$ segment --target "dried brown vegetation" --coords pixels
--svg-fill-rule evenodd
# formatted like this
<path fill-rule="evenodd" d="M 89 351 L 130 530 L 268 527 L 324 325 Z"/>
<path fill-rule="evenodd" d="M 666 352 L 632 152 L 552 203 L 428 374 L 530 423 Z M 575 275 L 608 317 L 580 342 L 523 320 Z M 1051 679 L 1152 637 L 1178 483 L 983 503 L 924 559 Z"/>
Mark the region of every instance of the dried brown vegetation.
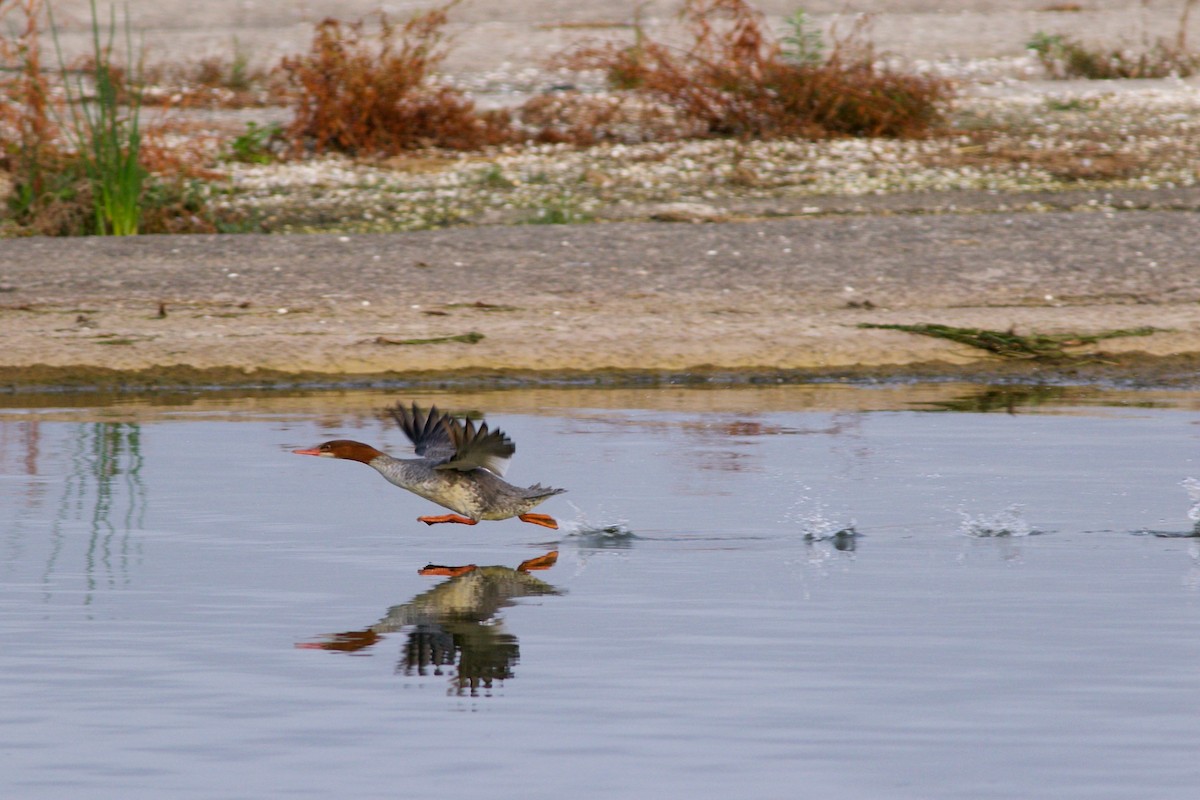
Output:
<path fill-rule="evenodd" d="M 1112 181 L 1126 179 L 1144 172 L 1150 165 L 1150 155 L 1118 151 L 1102 142 L 1076 142 L 1068 146 L 1048 146 L 1034 147 L 996 136 L 982 135 L 974 137 L 977 143 L 957 148 L 953 151 L 922 157 L 921 162 L 930 166 L 959 168 L 968 167 L 983 169 L 1021 169 L 1040 170 L 1056 179 L 1067 182 L 1086 181 Z"/>
<path fill-rule="evenodd" d="M 20 2 L 0 3 L 0 24 L 11 25 L 19 31 L 12 39 L 0 38 L 0 127 L 0 165 L 13 176 L 11 203 L 18 204 L 45 191 L 48 171 L 62 156 L 52 143 L 58 134 L 49 112 L 49 84 L 43 71 L 38 21 L 42 12 L 43 0 L 18 0 Z M 19 9 L 24 19 L 20 21 L 14 11 Z"/>
<path fill-rule="evenodd" d="M 318 24 L 309 53 L 284 59 L 281 64 L 292 93 L 295 116 L 287 131 L 298 152 L 324 153 L 330 151 L 366 155 L 394 154 L 408 149 L 435 146 L 457 149 L 473 149 L 507 140 L 509 133 L 507 115 L 476 111 L 473 101 L 457 90 L 434 82 L 433 71 L 446 55 L 443 33 L 450 5 L 418 16 L 399 26 L 380 13 L 376 32 L 369 33 L 364 22 L 344 23 L 329 18 Z"/>
<path fill-rule="evenodd" d="M 1200 71 L 1200 53 L 1189 47 L 1187 37 L 1190 16 L 1198 0 L 1183 0 L 1175 36 L 1170 38 L 1161 37 L 1151 43 L 1145 41 L 1141 47 L 1094 47 L 1069 36 L 1037 32 L 1026 45 L 1035 53 L 1047 73 L 1054 79 L 1080 78 L 1101 80 L 1138 78 L 1189 77 Z"/>
<path fill-rule="evenodd" d="M 195 179 L 215 177 L 203 167 L 207 160 L 200 147 L 165 140 L 166 126 L 136 127 L 142 88 L 127 66 L 111 60 L 111 47 L 63 66 L 60 58 L 57 71 L 46 68 L 40 46 L 47 17 L 44 0 L 0 1 L 0 23 L 20 32 L 10 38 L 0 38 L 0 190 L 0 235 L 84 235 L 97 232 L 98 196 L 107 187 L 88 158 L 95 158 L 97 143 L 113 132 L 103 127 L 97 109 L 137 131 L 137 147 L 130 151 L 128 142 L 116 142 L 114 152 L 131 160 L 129 168 L 139 174 L 130 199 L 139 208 L 139 233 L 208 232 L 240 226 L 239 220 L 218 220 L 207 207 L 203 186 Z"/>
<path fill-rule="evenodd" d="M 571 91 L 538 95 L 513 112 L 480 112 L 462 92 L 437 83 L 432 74 L 446 54 L 443 31 L 451 5 L 419 15 L 400 26 L 381 14 L 373 27 L 327 19 L 318 25 L 309 53 L 282 61 L 296 116 L 286 132 L 297 154 L 334 151 L 357 155 L 388 155 L 419 148 L 475 149 L 489 145 L 530 140 L 586 146 L 606 141 L 642 142 L 704 137 L 738 137 L 925 136 L 939 121 L 950 89 L 945 82 L 876 66 L 869 47 L 859 44 L 858 29 L 818 62 L 791 62 L 767 30 L 763 16 L 744 0 L 686 0 L 680 16 L 691 44 L 681 50 L 648 39 L 636 23 L 634 45 L 585 45 L 556 56 L 553 66 L 605 72 L 612 90 L 603 96 Z"/>
<path fill-rule="evenodd" d="M 633 45 L 586 45 L 558 57 L 556 64 L 571 68 L 603 71 L 613 89 L 634 93 L 675 113 L 681 135 L 753 138 L 859 136 L 912 137 L 925 136 L 940 123 L 950 86 L 939 79 L 904 73 L 875 65 L 870 47 L 861 43 L 859 28 L 834 45 L 827 57 L 787 60 L 779 42 L 768 33 L 763 15 L 743 0 L 686 0 L 680 16 L 691 41 L 683 50 L 647 38 L 639 29 Z M 621 139 L 620 131 L 592 130 L 591 137 Z"/>
<path fill-rule="evenodd" d="M 1054 79 L 1080 78 L 1098 80 L 1177 77 L 1189 77 L 1200 71 L 1200 53 L 1180 47 L 1169 41 L 1161 39 L 1144 49 L 1092 47 L 1068 36 L 1038 34 L 1027 45 L 1033 50 L 1049 76 Z"/>

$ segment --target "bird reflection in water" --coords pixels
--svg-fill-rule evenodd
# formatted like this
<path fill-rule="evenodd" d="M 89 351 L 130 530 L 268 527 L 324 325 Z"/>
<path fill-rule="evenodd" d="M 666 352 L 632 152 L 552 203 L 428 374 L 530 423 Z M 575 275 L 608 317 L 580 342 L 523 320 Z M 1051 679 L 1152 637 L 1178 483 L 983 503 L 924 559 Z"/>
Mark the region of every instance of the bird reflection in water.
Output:
<path fill-rule="evenodd" d="M 450 675 L 450 694 L 476 696 L 489 695 L 495 683 L 513 677 L 513 667 L 519 659 L 518 639 L 493 620 L 500 609 L 512 606 L 517 598 L 544 595 L 559 595 L 563 592 L 529 573 L 553 567 L 559 553 L 552 551 L 521 563 L 516 569 L 503 566 L 445 566 L 429 564 L 418 572 L 423 575 L 446 576 L 450 578 L 404 604 L 393 606 L 381 620 L 364 630 L 328 635 L 324 641 L 297 644 L 300 649 L 318 649 L 354 653 L 371 647 L 385 635 L 410 628 L 396 671 L 407 676 Z"/>

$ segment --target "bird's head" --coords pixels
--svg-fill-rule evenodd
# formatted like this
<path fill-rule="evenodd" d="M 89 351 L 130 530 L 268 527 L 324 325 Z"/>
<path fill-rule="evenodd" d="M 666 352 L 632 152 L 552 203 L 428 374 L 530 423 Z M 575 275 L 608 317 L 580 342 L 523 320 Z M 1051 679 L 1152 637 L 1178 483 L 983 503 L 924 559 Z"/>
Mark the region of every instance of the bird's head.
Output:
<path fill-rule="evenodd" d="M 312 448 L 298 449 L 291 451 L 295 454 L 344 459 L 368 463 L 384 453 L 369 445 L 351 440 L 331 440 Z"/>

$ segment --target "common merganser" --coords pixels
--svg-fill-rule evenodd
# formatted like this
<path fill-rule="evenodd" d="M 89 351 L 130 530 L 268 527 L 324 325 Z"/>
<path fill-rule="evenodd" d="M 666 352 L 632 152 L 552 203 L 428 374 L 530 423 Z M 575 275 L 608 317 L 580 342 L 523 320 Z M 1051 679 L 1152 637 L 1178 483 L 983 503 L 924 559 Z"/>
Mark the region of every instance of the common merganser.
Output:
<path fill-rule="evenodd" d="M 375 469 L 388 481 L 457 513 L 418 517 L 418 521 L 431 525 L 439 523 L 477 524 L 481 520 L 500 520 L 516 517 L 522 521 L 557 530 L 558 523 L 548 515 L 528 512 L 549 497 L 567 491 L 538 484 L 523 489 L 508 483 L 501 478 L 516 448 L 511 439 L 499 429 L 491 430 L 482 421 L 477 429 L 471 420 L 456 418 L 433 407 L 425 414 L 414 403 L 410 409 L 398 404 L 388 410 L 414 446 L 417 459 L 396 459 L 369 445 L 350 440 L 331 440 L 313 448 L 293 450 L 295 454 L 346 459 L 361 462 Z"/>

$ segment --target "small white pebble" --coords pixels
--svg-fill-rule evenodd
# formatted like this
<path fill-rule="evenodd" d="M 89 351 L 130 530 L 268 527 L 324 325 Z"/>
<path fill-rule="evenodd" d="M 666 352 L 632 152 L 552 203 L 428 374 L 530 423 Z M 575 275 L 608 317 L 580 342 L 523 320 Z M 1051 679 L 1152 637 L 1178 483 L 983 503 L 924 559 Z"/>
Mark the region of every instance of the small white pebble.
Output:
<path fill-rule="evenodd" d="M 289 309 L 285 307 L 282 307 L 277 309 L 277 313 L 280 314 L 284 314 L 288 313 Z"/>
<path fill-rule="evenodd" d="M 361 306 L 366 307 L 371 305 L 370 301 L 364 300 L 365 301 L 361 301 Z"/>
<path fill-rule="evenodd" d="M 231 272 L 227 274 L 228 279 L 229 278 L 235 278 L 239 277 L 239 273 L 233 272 Z"/>
<path fill-rule="evenodd" d="M 1044 297 L 1045 300 L 1049 302 L 1054 300 L 1054 296 L 1051 294 L 1046 294 Z"/>
<path fill-rule="evenodd" d="M 412 309 L 420 309 L 422 305 L 418 304 L 413 304 L 409 307 Z"/>
<path fill-rule="evenodd" d="M 347 236 L 341 236 L 337 238 L 339 242 L 349 242 L 350 238 Z"/>
<path fill-rule="evenodd" d="M 718 251 L 714 250 L 710 250 L 706 252 L 706 255 L 710 256 L 714 256 L 718 254 Z"/>

